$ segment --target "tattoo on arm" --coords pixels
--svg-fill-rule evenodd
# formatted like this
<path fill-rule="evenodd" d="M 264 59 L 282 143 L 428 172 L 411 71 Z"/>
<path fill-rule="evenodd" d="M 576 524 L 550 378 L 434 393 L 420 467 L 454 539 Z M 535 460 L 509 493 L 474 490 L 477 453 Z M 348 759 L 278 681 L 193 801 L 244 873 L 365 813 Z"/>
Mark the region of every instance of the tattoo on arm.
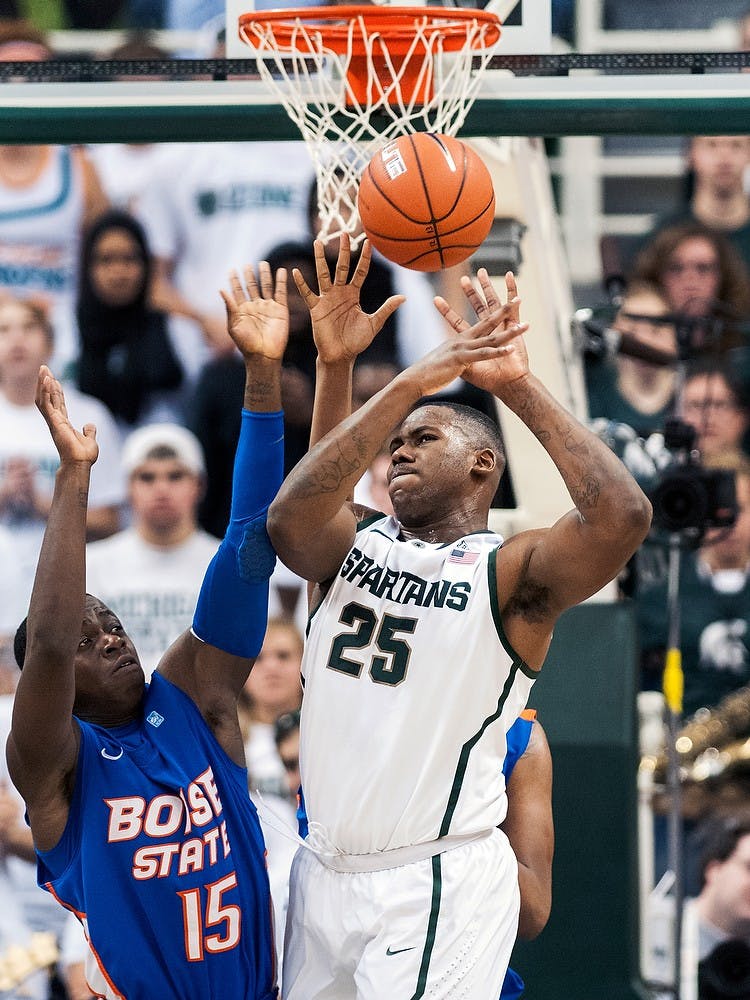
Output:
<path fill-rule="evenodd" d="M 319 495 L 336 492 L 340 487 L 344 479 L 353 472 L 357 471 L 362 467 L 359 461 L 349 459 L 341 453 L 337 459 L 324 462 L 305 476 L 300 482 L 298 487 L 300 495 L 304 498 L 312 498 Z"/>
<path fill-rule="evenodd" d="M 578 435 L 576 427 L 569 427 L 566 429 L 562 429 L 565 434 L 565 445 L 567 450 L 572 454 L 580 458 L 588 458 L 590 455 L 590 449 L 585 441 Z"/>
<path fill-rule="evenodd" d="M 80 489 L 78 492 L 78 504 L 80 508 L 86 509 L 88 505 L 88 490 Z"/>
<path fill-rule="evenodd" d="M 263 403 L 269 399 L 275 387 L 274 383 L 270 380 L 257 377 L 248 379 L 245 390 L 244 399 L 244 405 L 245 409 L 252 409 L 254 404 Z"/>
<path fill-rule="evenodd" d="M 351 440 L 355 447 L 359 458 L 361 458 L 368 454 L 372 444 L 367 435 L 360 430 L 354 429 L 351 435 Z M 360 463 L 357 463 L 352 466 L 352 469 L 359 468 Z"/>
<path fill-rule="evenodd" d="M 601 491 L 601 483 L 594 475 L 588 475 L 579 482 L 571 487 L 571 494 L 575 504 L 576 508 L 580 511 L 593 509 L 597 506 Z"/>

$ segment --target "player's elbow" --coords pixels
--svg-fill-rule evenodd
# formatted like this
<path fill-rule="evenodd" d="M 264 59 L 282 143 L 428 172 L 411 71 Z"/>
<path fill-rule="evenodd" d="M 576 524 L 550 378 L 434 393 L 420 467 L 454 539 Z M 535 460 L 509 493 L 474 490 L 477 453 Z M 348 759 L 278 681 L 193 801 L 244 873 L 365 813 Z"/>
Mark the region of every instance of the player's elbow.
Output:
<path fill-rule="evenodd" d="M 539 898 L 522 905 L 519 917 L 518 937 L 524 940 L 534 940 L 542 931 L 548 922 L 551 911 L 551 894 L 540 894 Z"/>
<path fill-rule="evenodd" d="M 652 516 L 652 505 L 645 494 L 633 481 L 631 489 L 618 491 L 611 498 L 604 521 L 611 546 L 614 531 L 623 550 L 630 556 L 639 547 L 646 537 L 650 529 Z"/>
<path fill-rule="evenodd" d="M 650 530 L 652 518 L 652 506 L 649 500 L 640 487 L 636 487 L 622 505 L 622 515 L 623 530 L 631 540 L 634 550 L 642 543 Z"/>
<path fill-rule="evenodd" d="M 266 528 L 274 549 L 282 559 L 286 551 L 293 546 L 294 536 L 294 519 L 289 517 L 286 505 L 279 503 L 278 496 L 269 506 L 267 515 Z"/>

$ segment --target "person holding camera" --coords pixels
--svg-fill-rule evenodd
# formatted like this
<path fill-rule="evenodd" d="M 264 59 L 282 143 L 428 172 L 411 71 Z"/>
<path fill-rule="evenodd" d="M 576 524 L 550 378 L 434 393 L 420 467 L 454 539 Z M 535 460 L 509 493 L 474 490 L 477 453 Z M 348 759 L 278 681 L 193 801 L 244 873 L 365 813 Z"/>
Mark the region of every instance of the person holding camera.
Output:
<path fill-rule="evenodd" d="M 699 451 L 704 463 L 721 464 L 722 455 L 741 449 L 747 455 L 748 435 L 750 428 L 750 409 L 748 405 L 746 389 L 747 379 L 742 377 L 741 366 L 732 365 L 721 359 L 713 357 L 692 362 L 686 367 L 679 405 L 679 416 L 695 430 L 695 446 Z"/>
<path fill-rule="evenodd" d="M 736 504 L 736 518 L 732 526 L 706 528 L 698 548 L 684 547 L 680 554 L 680 601 L 682 608 L 680 639 L 684 677 L 684 713 L 688 717 L 701 708 L 712 708 L 730 692 L 750 683 L 750 638 L 748 634 L 750 603 L 750 460 L 739 452 L 716 458 L 706 465 L 711 469 L 719 461 L 722 467 L 734 471 Z M 667 596 L 668 582 L 664 580 L 642 586 L 636 596 L 637 617 L 641 649 L 641 687 L 645 690 L 660 690 L 668 641 Z"/>
<path fill-rule="evenodd" d="M 611 327 L 620 337 L 619 347 L 612 358 L 587 358 L 585 372 L 590 416 L 626 425 L 643 439 L 660 429 L 675 403 L 677 348 L 676 332 L 669 313 L 669 303 L 658 286 L 644 281 L 636 281 L 628 285 Z M 654 363 L 648 355 L 653 350 L 673 359 L 673 364 Z"/>

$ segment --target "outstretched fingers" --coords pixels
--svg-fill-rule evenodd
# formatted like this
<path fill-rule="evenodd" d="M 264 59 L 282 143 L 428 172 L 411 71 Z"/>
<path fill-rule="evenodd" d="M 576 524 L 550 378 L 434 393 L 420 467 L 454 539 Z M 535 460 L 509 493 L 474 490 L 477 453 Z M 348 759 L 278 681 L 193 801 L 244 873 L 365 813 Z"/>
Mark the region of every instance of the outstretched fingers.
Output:
<path fill-rule="evenodd" d="M 324 243 L 320 240 L 316 239 L 313 244 L 316 272 L 319 289 L 321 294 L 329 290 L 332 284 L 328 262 L 325 253 Z"/>
<path fill-rule="evenodd" d="M 44 365 L 40 367 L 37 384 L 36 405 L 46 417 L 57 411 L 67 420 L 67 413 L 63 391 L 60 383 L 53 375 L 48 366 Z"/>
<path fill-rule="evenodd" d="M 245 288 L 242 289 L 242 299 L 245 300 L 249 298 L 251 301 L 261 297 L 261 291 L 259 291 L 259 285 L 254 268 L 247 264 L 243 269 L 243 275 Z M 266 293 L 272 286 L 269 266 L 267 262 L 261 261 L 258 266 L 258 270 L 261 277 L 261 286 L 263 297 L 269 297 Z"/>
<path fill-rule="evenodd" d="M 292 276 L 296 286 L 308 309 L 312 310 L 315 305 L 319 300 L 319 296 L 309 287 L 301 271 L 297 268 L 292 268 Z"/>
<path fill-rule="evenodd" d="M 365 239 L 363 243 L 358 262 L 352 277 L 351 283 L 354 287 L 361 288 L 368 274 L 371 261 L 372 249 L 369 240 Z M 349 239 L 347 234 L 347 240 Z"/>
<path fill-rule="evenodd" d="M 334 284 L 341 285 L 347 284 L 349 276 L 349 271 L 351 259 L 351 250 L 350 241 L 348 233 L 342 233 L 339 240 L 339 248 L 334 275 Z"/>
<path fill-rule="evenodd" d="M 520 322 L 520 305 L 521 301 L 518 295 L 518 291 L 515 276 L 512 271 L 508 271 L 505 276 L 506 290 L 506 300 L 508 304 L 513 306 L 513 310 L 511 322 L 516 323 Z"/>
<path fill-rule="evenodd" d="M 399 293 L 388 298 L 370 317 L 372 323 L 376 333 L 380 331 L 390 317 L 406 300 L 406 296 Z"/>
<path fill-rule="evenodd" d="M 461 334 L 470 328 L 470 324 L 463 318 L 460 313 L 456 310 L 441 296 L 435 296 L 433 300 L 434 305 L 452 329 L 455 334 Z"/>
<path fill-rule="evenodd" d="M 514 320 L 516 308 L 515 303 L 500 304 L 493 310 L 489 310 L 477 292 L 477 300 L 481 305 L 481 310 L 475 307 L 478 317 L 478 322 L 472 326 L 441 296 L 436 296 L 434 300 L 435 306 L 451 327 L 455 335 L 462 336 L 471 331 L 475 338 L 481 337 L 492 331 L 514 337 L 528 329 L 528 324 L 520 324 Z"/>
<path fill-rule="evenodd" d="M 461 280 L 462 290 L 477 316 L 480 320 L 504 307 L 500 297 L 485 267 L 477 271 L 478 289 L 469 276 L 463 276 Z M 506 309 L 503 318 L 503 322 L 517 324 L 520 320 L 520 298 L 518 297 L 515 277 L 512 272 L 508 271 L 505 276 L 505 282 L 507 298 L 505 305 Z"/>
<path fill-rule="evenodd" d="M 490 332 L 471 340 L 458 341 L 455 346 L 462 356 L 469 358 L 469 363 L 490 360 L 507 355 L 513 348 L 512 341 L 525 333 L 528 328 L 528 324 L 515 324 L 511 328 L 502 330 L 496 328 Z"/>
<path fill-rule="evenodd" d="M 281 267 L 276 271 L 275 289 L 272 285 L 272 292 L 271 296 L 274 300 L 285 308 L 287 307 L 288 291 L 288 273 L 286 268 Z"/>
<path fill-rule="evenodd" d="M 502 304 L 500 297 L 490 279 L 488 271 L 484 268 L 478 268 L 477 276 L 484 298 L 484 307 L 490 311 L 496 311 Z"/>

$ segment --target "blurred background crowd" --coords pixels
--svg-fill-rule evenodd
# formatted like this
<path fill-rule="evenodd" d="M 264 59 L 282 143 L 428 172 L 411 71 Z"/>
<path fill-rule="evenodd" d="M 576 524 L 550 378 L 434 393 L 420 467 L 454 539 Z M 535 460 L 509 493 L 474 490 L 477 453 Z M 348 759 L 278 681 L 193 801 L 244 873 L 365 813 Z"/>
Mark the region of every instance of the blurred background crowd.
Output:
<path fill-rule="evenodd" d="M 220 296 L 230 270 L 265 258 L 274 267 L 298 267 L 314 285 L 312 243 L 317 223 L 314 171 L 303 143 L 240 142 L 0 146 L 0 727 L 7 734 L 17 673 L 11 649 L 15 630 L 25 613 L 55 476 L 56 454 L 34 404 L 37 371 L 44 362 L 64 381 L 72 421 L 96 424 L 101 456 L 93 469 L 89 510 L 88 586 L 122 617 L 149 674 L 166 646 L 190 624 L 200 582 L 226 526 L 245 369 L 226 332 Z M 685 608 L 680 637 L 685 678 L 682 768 L 687 894 L 695 898 L 702 929 L 697 960 L 726 940 L 750 943 L 750 903 L 728 899 L 737 878 L 719 874 L 750 838 L 750 672 L 750 135 L 699 135 L 684 139 L 632 137 L 547 142 L 553 177 L 564 155 L 588 163 L 582 179 L 593 216 L 572 227 L 562 194 L 558 208 L 569 257 L 576 311 L 571 319 L 582 358 L 590 422 L 649 491 L 668 485 L 654 533 L 617 585 L 636 608 L 644 707 L 659 697 L 669 635 L 667 549 L 658 531 L 683 537 L 679 571 Z M 0 0 L 0 61 L 221 56 L 225 5 L 215 0 Z M 252 793 L 280 822 L 293 826 L 298 773 L 299 669 L 306 615 L 304 583 L 279 564 L 272 580 L 269 630 L 247 686 L 243 717 Z M 32 845 L 2 763 L 0 772 L 0 996 L 87 998 L 79 938 L 35 886 Z M 405 271 L 376 256 L 362 303 L 370 310 L 396 290 L 408 300 L 357 364 L 354 393 L 359 404 L 447 334 L 430 298 L 454 279 Z M 750 48 L 750 15 L 744 3 L 713 5 L 644 0 L 636 4 L 606 3 L 602 29 L 671 31 L 685 25 L 728 48 Z M 307 449 L 315 378 L 315 354 L 307 308 L 291 288 L 291 337 L 283 369 L 287 468 Z M 654 865 L 657 878 L 666 866 L 663 820 L 670 804 L 658 796 L 667 770 L 662 734 L 643 724 L 643 763 L 654 780 Z M 554 44 L 586 51 L 585 23 L 572 0 L 552 0 Z M 271 878 L 280 901 L 295 845 L 265 816 Z M 359 499 L 388 513 L 384 456 L 367 472 Z M 493 402 L 459 380 L 450 395 L 495 414 Z M 505 481 L 495 502 L 513 506 L 512 483 Z M 689 467 L 687 481 L 670 477 L 676 461 Z M 734 484 L 733 516 L 726 516 L 728 480 Z"/>

